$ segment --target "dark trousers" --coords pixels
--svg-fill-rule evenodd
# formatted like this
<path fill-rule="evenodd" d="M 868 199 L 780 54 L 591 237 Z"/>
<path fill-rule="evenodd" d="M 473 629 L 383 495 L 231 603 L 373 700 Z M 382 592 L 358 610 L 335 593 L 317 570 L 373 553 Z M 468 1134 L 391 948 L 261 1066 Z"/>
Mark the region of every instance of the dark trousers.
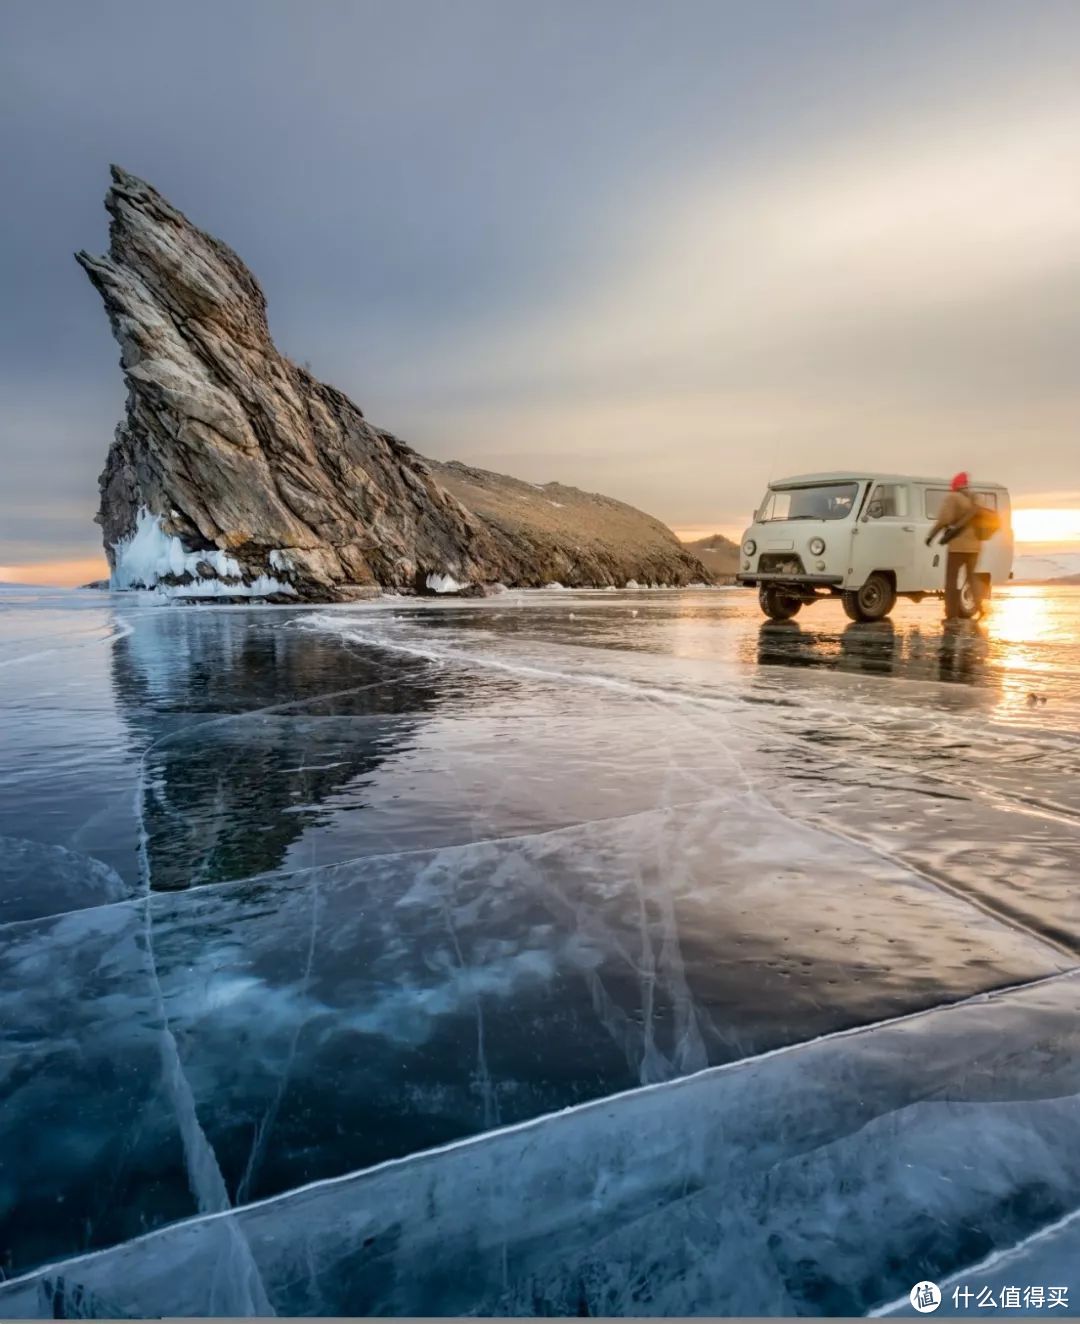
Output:
<path fill-rule="evenodd" d="M 960 552 L 948 551 L 946 558 L 945 593 L 945 615 L 948 620 L 962 617 L 961 602 L 961 586 L 963 578 L 962 571 L 966 572 L 966 578 L 970 581 L 975 600 L 976 614 L 981 606 L 981 584 L 975 573 L 979 552 Z"/>

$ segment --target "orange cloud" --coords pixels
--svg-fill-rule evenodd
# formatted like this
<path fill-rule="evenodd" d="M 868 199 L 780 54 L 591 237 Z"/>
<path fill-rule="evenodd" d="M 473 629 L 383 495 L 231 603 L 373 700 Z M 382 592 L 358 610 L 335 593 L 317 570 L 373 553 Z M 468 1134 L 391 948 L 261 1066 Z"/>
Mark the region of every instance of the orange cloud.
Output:
<path fill-rule="evenodd" d="M 0 566 L 0 581 L 19 584 L 68 587 L 79 586 L 98 579 L 107 578 L 109 573 L 107 564 L 103 557 L 67 561 L 47 562 L 14 566 Z"/>

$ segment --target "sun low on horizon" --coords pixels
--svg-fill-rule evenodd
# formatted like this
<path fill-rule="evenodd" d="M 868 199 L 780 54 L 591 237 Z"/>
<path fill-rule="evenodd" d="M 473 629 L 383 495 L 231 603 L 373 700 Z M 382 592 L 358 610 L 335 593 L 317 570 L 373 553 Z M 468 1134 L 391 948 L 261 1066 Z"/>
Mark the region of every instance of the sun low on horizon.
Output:
<path fill-rule="evenodd" d="M 1012 511 L 1012 523 L 1014 536 L 1018 544 L 1032 544 L 1039 545 L 1052 544 L 1069 545 L 1070 550 L 1080 550 L 1080 508 L 1021 507 Z"/>

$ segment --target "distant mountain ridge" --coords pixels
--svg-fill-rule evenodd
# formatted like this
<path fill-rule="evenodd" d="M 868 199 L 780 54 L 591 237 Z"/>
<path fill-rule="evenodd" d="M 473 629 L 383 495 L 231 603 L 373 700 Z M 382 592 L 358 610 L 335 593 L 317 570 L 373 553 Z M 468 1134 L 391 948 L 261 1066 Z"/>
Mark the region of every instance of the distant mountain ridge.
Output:
<path fill-rule="evenodd" d="M 733 578 L 738 569 L 739 555 L 739 545 L 719 532 L 693 541 L 684 541 L 683 546 L 694 555 L 699 558 L 714 579 L 721 580 Z"/>
<path fill-rule="evenodd" d="M 1064 552 L 1040 554 L 1023 553 L 1015 556 L 1013 568 L 1013 578 L 1015 582 L 1030 582 L 1034 583 L 1059 582 L 1080 576 L 1080 553 Z"/>

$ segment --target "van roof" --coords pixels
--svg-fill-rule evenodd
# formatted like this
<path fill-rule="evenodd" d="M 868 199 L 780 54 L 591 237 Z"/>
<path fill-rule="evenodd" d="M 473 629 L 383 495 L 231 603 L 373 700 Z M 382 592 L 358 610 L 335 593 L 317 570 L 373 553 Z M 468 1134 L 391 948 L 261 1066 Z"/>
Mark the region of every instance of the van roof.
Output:
<path fill-rule="evenodd" d="M 770 481 L 769 488 L 785 488 L 798 485 L 819 484 L 834 482 L 860 482 L 864 481 L 877 482 L 912 483 L 949 488 L 951 479 L 941 477 L 924 477 L 902 474 L 847 470 L 799 475 Z M 972 487 L 1006 490 L 1002 484 L 976 478 L 972 480 Z"/>

